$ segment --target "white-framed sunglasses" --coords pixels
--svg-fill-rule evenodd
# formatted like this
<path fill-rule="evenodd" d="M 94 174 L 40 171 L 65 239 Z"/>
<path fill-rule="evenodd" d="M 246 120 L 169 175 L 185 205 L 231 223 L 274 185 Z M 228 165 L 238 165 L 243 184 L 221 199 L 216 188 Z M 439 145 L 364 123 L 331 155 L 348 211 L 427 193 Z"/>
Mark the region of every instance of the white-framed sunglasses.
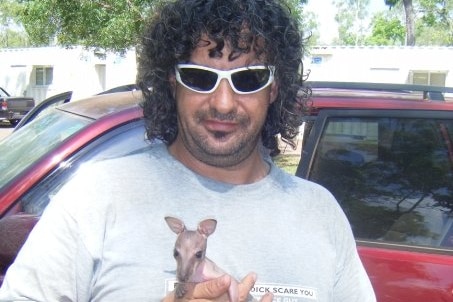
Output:
<path fill-rule="evenodd" d="M 257 65 L 244 67 L 228 70 L 221 70 L 193 64 L 177 64 L 175 68 L 176 81 L 188 89 L 196 92 L 206 94 L 214 92 L 219 85 L 222 79 L 227 79 L 234 92 L 238 94 L 249 94 L 257 92 L 267 87 L 273 82 L 275 67 L 271 66 Z"/>

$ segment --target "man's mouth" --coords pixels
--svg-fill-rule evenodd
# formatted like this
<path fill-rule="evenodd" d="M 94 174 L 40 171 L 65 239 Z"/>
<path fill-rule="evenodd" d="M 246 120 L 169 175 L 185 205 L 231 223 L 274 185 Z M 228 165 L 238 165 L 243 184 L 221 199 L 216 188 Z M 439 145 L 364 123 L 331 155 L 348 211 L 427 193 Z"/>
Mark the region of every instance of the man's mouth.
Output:
<path fill-rule="evenodd" d="M 211 132 L 216 134 L 214 135 L 220 135 L 216 133 L 218 133 L 222 133 L 222 137 L 223 136 L 236 130 L 239 124 L 231 121 L 211 120 L 206 120 L 203 122 L 206 129 Z"/>

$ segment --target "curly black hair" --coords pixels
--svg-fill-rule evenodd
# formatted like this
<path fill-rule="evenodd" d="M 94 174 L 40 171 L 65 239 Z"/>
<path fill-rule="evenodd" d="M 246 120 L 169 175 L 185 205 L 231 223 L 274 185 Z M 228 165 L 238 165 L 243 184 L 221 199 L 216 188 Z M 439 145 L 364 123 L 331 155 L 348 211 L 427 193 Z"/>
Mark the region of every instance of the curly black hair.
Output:
<path fill-rule="evenodd" d="M 243 53 L 254 51 L 258 57 L 263 58 L 265 64 L 275 66 L 275 77 L 278 82 L 278 96 L 269 108 L 261 136 L 264 147 L 278 152 L 277 134 L 295 149 L 294 137 L 296 137 L 310 91 L 302 85 L 304 80 L 302 60 L 305 42 L 297 20 L 292 17 L 289 8 L 281 4 L 280 0 L 177 0 L 166 3 L 154 14 L 145 28 L 141 44 L 138 48 L 138 70 L 137 83 L 143 92 L 144 100 L 142 104 L 145 120 L 147 135 L 150 140 L 158 139 L 170 144 L 175 140 L 178 132 L 176 106 L 169 79 L 174 73 L 174 66 L 179 63 L 189 61 L 191 54 L 204 35 L 216 43 L 216 51 L 221 51 L 226 42 L 232 47 L 231 60 Z"/>

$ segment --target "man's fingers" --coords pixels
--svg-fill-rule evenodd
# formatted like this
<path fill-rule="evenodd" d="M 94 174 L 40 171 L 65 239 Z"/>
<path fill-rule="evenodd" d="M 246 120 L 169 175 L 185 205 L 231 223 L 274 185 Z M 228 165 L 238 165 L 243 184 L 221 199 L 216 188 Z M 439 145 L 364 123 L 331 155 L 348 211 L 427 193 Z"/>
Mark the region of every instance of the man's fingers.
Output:
<path fill-rule="evenodd" d="M 239 285 L 239 300 L 242 301 L 249 301 L 250 294 L 257 279 L 257 275 L 254 273 L 249 273 L 241 282 Z M 260 302 L 272 302 L 273 300 L 273 294 L 271 293 L 267 293 L 261 297 Z"/>
<path fill-rule="evenodd" d="M 252 272 L 252 273 L 247 274 L 241 281 L 241 283 L 239 285 L 239 297 L 240 301 L 247 301 L 247 297 L 252 289 L 255 283 L 257 278 L 256 274 Z"/>
<path fill-rule="evenodd" d="M 175 291 L 171 292 L 160 301 L 162 302 L 171 302 L 176 301 L 174 293 L 174 292 Z"/>
<path fill-rule="evenodd" d="M 221 296 L 226 293 L 230 285 L 231 281 L 231 277 L 228 275 L 224 275 L 220 277 L 209 281 L 196 284 L 193 289 L 192 296 L 195 299 L 201 299 L 199 298 L 208 299 L 212 299 L 217 298 Z"/>
<path fill-rule="evenodd" d="M 239 285 L 239 301 L 249 301 L 251 297 L 250 292 L 252 289 L 255 283 L 257 278 L 256 274 L 252 272 L 248 274 L 242 279 L 240 284 Z"/>
<path fill-rule="evenodd" d="M 268 292 L 269 293 L 267 293 L 263 296 L 262 297 L 260 300 L 260 302 L 272 302 L 273 300 L 273 294 Z"/>
<path fill-rule="evenodd" d="M 162 300 L 162 302 L 173 301 L 186 301 L 194 299 L 201 299 L 201 301 L 215 300 L 227 294 L 228 289 L 232 281 L 231 277 L 228 275 L 223 275 L 221 277 L 204 282 L 195 284 L 191 284 L 192 286 L 186 288 L 186 295 L 181 299 L 177 299 L 176 294 L 172 293 Z M 249 273 L 241 282 L 239 285 L 239 301 L 249 301 L 250 295 L 250 291 L 252 290 L 257 278 L 256 273 Z M 273 302 L 273 293 L 267 293 L 261 297 L 260 302 Z"/>

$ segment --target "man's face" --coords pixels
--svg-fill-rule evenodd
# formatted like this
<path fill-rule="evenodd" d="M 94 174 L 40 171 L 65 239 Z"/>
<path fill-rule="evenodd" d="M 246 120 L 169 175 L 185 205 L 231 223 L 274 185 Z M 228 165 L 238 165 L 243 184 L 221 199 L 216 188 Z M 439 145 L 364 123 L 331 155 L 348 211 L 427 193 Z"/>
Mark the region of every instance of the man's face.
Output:
<path fill-rule="evenodd" d="M 177 104 L 178 122 L 178 136 L 172 146 L 179 154 L 189 152 L 191 157 L 210 166 L 223 167 L 233 167 L 239 164 L 249 157 L 257 149 L 262 127 L 265 121 L 269 105 L 275 100 L 277 93 L 277 85 L 275 81 L 269 86 L 257 92 L 249 94 L 238 94 L 234 92 L 227 79 L 222 79 L 217 89 L 210 93 L 201 93 L 190 90 L 179 83 L 174 79 L 171 79 L 175 86 L 175 95 Z M 243 54 L 231 62 L 228 58 L 231 51 L 229 47 L 225 46 L 220 57 L 210 57 L 209 52 L 214 42 L 211 41 L 211 45 L 198 46 L 191 55 L 189 63 L 222 70 L 228 70 L 253 65 L 259 65 L 263 63 L 255 57 L 254 53 Z"/>

